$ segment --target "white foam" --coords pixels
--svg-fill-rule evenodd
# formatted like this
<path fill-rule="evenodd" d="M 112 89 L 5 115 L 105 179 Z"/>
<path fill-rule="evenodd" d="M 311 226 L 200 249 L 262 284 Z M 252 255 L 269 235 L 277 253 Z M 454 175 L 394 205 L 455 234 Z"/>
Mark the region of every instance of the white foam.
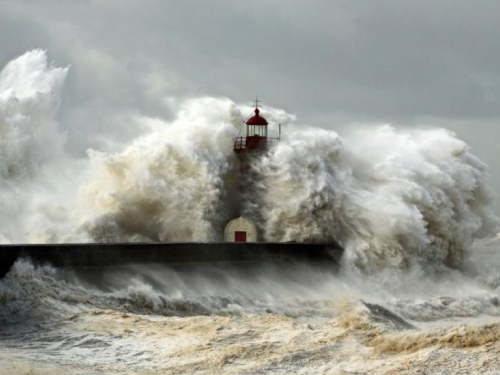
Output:
<path fill-rule="evenodd" d="M 238 170 L 238 160 L 232 149 L 232 139 L 237 135 L 248 106 L 238 106 L 229 99 L 205 97 L 187 100 L 180 104 L 172 122 L 160 118 L 132 117 L 131 121 L 148 130 L 120 152 L 112 153 L 89 149 L 88 159 L 76 161 L 66 156 L 55 118 L 67 69 L 48 64 L 45 51 L 34 50 L 9 63 L 0 74 L 0 152 L 3 162 L 0 168 L 0 201 L 2 205 L 0 238 L 2 242 L 211 241 L 221 240 L 224 226 L 237 213 L 235 204 L 240 198 L 235 177 Z M 486 183 L 487 168 L 454 133 L 441 129 L 402 130 L 390 126 L 363 128 L 343 139 L 333 131 L 310 128 L 289 134 L 266 156 L 252 166 L 261 176 L 256 182 L 258 195 L 247 197 L 243 210 L 259 224 L 266 240 L 307 242 L 339 240 L 346 249 L 344 263 L 367 272 L 387 267 L 405 268 L 416 264 L 458 266 L 474 239 L 495 232 L 498 222 L 491 209 L 491 198 Z M 293 121 L 295 117 L 272 107 L 265 113 L 270 123 Z"/>

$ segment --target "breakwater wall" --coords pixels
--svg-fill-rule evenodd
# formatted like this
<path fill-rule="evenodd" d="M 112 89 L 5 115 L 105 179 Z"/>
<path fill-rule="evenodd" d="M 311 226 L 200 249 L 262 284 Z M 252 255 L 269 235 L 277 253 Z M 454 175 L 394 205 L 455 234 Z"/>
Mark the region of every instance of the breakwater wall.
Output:
<path fill-rule="evenodd" d="M 343 251 L 338 244 L 273 243 L 200 243 L 189 242 L 185 243 L 138 243 L 116 244 L 54 244 L 32 245 L 0 245 L 0 278 L 4 276 L 18 258 L 28 258 L 36 264 L 50 264 L 56 267 L 66 267 L 76 269 L 94 268 L 98 269 L 131 264 L 157 264 L 176 265 L 212 263 L 222 263 L 263 264 L 275 262 L 288 262 L 292 261 L 322 263 L 320 262 L 338 263 Z"/>

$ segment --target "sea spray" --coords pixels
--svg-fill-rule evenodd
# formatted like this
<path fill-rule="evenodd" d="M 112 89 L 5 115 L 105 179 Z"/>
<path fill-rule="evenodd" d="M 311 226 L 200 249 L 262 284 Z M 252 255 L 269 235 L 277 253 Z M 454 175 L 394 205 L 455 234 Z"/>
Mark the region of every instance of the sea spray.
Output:
<path fill-rule="evenodd" d="M 336 238 L 346 247 L 345 261 L 367 270 L 388 266 L 404 267 L 416 262 L 430 264 L 460 265 L 464 254 L 475 238 L 495 232 L 498 222 L 490 207 L 491 195 L 487 187 L 486 165 L 472 154 L 468 146 L 451 132 L 443 129 L 411 130 L 398 130 L 391 126 L 380 126 L 357 132 L 343 141 L 334 131 L 311 129 L 294 133 L 270 151 L 257 167 L 263 179 L 260 197 L 263 215 L 266 219 L 263 226 L 268 241 L 323 241 Z"/>
<path fill-rule="evenodd" d="M 147 131 L 120 152 L 111 153 L 104 150 L 89 150 L 87 159 L 73 160 L 64 152 L 62 135 L 55 120 L 61 89 L 68 70 L 48 64 L 45 52 L 37 50 L 29 52 L 8 64 L 0 76 L 0 153 L 2 160 L 0 175 L 0 241 L 8 242 L 221 241 L 225 223 L 239 214 L 238 205 L 243 202 L 242 212 L 255 218 L 266 241 L 326 242 L 337 240 L 346 248 L 344 263 L 367 272 L 388 267 L 403 268 L 416 264 L 457 266 L 475 238 L 496 232 L 497 221 L 491 209 L 491 196 L 486 186 L 487 168 L 471 151 L 466 144 L 450 132 L 442 129 L 404 130 L 389 126 L 372 126 L 341 138 L 335 131 L 311 128 L 288 134 L 263 157 L 250 166 L 257 175 L 255 196 L 242 197 L 235 176 L 239 168 L 239 161 L 232 149 L 233 138 L 237 136 L 248 107 L 235 104 L 230 99 L 205 97 L 182 101 L 172 121 L 144 116 L 129 118 Z M 262 112 L 271 124 L 293 120 L 293 115 L 271 108 Z"/>
<path fill-rule="evenodd" d="M 136 140 L 122 152 L 111 154 L 94 151 L 89 151 L 90 167 L 89 181 L 81 190 L 80 198 L 86 211 L 86 222 L 83 227 L 90 230 L 94 241 L 144 240 L 163 241 L 211 241 L 220 240 L 224 222 L 228 220 L 230 211 L 227 184 L 231 183 L 229 174 L 234 174 L 236 159 L 232 151 L 232 142 L 239 119 L 239 113 L 235 105 L 227 99 L 204 98 L 185 102 L 181 108 L 177 119 L 170 123 L 156 120 L 152 132 Z M 98 235 L 106 225 L 108 229 L 114 228 L 114 235 L 109 237 Z"/>
<path fill-rule="evenodd" d="M 68 72 L 68 68 L 61 68 L 49 63 L 44 50 L 33 50 L 8 63 L 0 74 L 0 239 L 1 243 L 18 242 L 52 242 L 59 239 L 59 231 L 67 219 L 59 220 L 63 203 L 74 188 L 73 182 L 77 181 L 68 165 L 71 161 L 64 152 L 64 136 L 59 129 L 56 116 L 60 104 L 62 88 Z"/>
<path fill-rule="evenodd" d="M 46 53 L 42 50 L 33 50 L 7 64 L 0 74 L 0 157 L 2 161 L 0 165 L 0 187 L 31 178 L 51 159 L 60 156 L 64 139 L 58 130 L 55 118 L 60 102 L 61 89 L 69 69 L 56 67 L 48 63 Z"/>

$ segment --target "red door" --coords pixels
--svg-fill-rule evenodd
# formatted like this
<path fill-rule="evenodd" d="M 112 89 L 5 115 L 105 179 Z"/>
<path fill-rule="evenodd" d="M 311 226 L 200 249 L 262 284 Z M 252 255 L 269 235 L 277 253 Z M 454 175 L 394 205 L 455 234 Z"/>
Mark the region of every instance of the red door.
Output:
<path fill-rule="evenodd" d="M 243 231 L 235 231 L 235 242 L 246 242 L 246 237 L 247 233 Z"/>

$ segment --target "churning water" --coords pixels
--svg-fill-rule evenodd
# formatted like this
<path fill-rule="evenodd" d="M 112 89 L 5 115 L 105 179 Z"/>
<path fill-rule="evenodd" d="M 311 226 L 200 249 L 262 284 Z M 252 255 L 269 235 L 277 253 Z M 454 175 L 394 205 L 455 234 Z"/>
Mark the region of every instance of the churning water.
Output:
<path fill-rule="evenodd" d="M 245 197 L 244 213 L 258 221 L 266 241 L 340 241 L 346 249 L 341 267 L 337 272 L 297 265 L 284 269 L 266 268 L 251 274 L 214 268 L 183 272 L 161 267 L 134 267 L 113 271 L 98 280 L 82 279 L 68 271 L 36 266 L 24 261 L 16 263 L 0 283 L 0 374 L 46 373 L 50 374 L 149 373 L 419 373 L 500 373 L 500 290 L 500 238 L 484 239 L 498 232 L 498 221 L 491 209 L 491 194 L 486 186 L 487 168 L 454 133 L 441 129 L 398 130 L 388 125 L 362 130 L 343 138 L 333 131 L 311 128 L 293 131 L 253 166 L 260 177 L 252 197 Z M 119 152 L 89 150 L 86 158 L 76 160 L 65 151 L 65 136 L 55 119 L 68 69 L 49 65 L 44 51 L 34 50 L 9 63 L 0 74 L 0 243 L 52 242 L 221 240 L 224 224 L 235 215 L 239 198 L 234 176 L 239 167 L 231 145 L 247 109 L 223 98 L 190 99 L 181 105 L 173 121 L 143 117 L 130 119 L 148 131 Z M 293 123 L 294 117 L 274 108 L 263 114 L 272 122 Z"/>

